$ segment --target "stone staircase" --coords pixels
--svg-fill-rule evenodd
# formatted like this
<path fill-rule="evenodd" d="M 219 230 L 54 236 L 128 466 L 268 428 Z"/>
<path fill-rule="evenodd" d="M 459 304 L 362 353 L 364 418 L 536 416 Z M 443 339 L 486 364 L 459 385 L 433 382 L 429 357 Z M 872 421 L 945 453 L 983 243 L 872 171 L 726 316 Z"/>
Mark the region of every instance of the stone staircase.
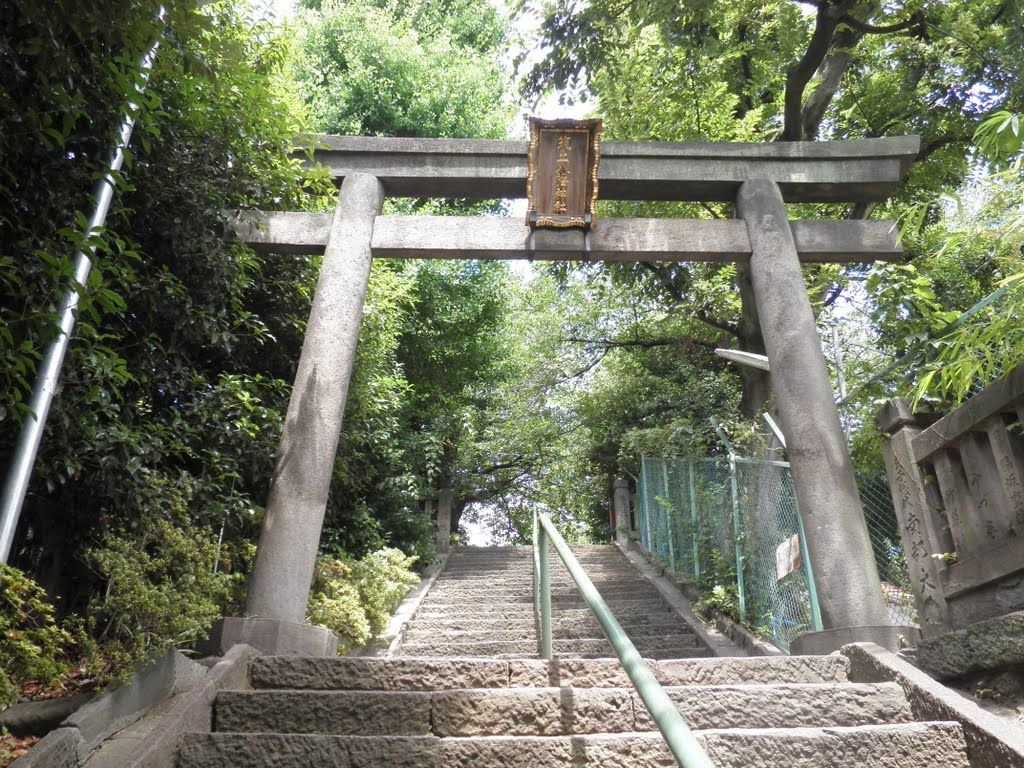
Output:
<path fill-rule="evenodd" d="M 441 576 L 430 589 L 408 627 L 399 656 L 449 656 L 507 658 L 536 658 L 538 646 L 533 606 L 532 547 L 497 547 L 493 548 L 464 548 L 453 552 Z M 712 655 L 687 623 L 670 610 L 655 587 L 646 581 L 614 546 L 576 546 L 573 552 L 642 655 L 647 658 L 688 658 Z M 615 656 L 590 610 L 586 606 L 558 556 L 552 551 L 550 558 L 552 605 L 553 649 L 557 657 L 607 658 Z"/>
<path fill-rule="evenodd" d="M 419 607 L 396 658 L 336 658 L 260 657 L 250 664 L 251 689 L 220 692 L 215 702 L 214 732 L 185 734 L 179 753 L 178 768 L 340 766 L 351 768 L 572 767 L 666 768 L 675 762 L 616 659 L 590 658 L 610 653 L 561 574 L 552 569 L 557 657 L 550 662 L 536 659 L 529 549 L 457 550 Z M 584 547 L 577 554 L 635 642 L 651 658 L 650 665 L 719 768 L 785 766 L 792 768 L 897 767 L 901 768 L 968 767 L 962 726 L 948 722 L 916 722 L 903 689 L 896 683 L 850 683 L 847 657 L 704 658 L 709 651 L 613 547 Z"/>

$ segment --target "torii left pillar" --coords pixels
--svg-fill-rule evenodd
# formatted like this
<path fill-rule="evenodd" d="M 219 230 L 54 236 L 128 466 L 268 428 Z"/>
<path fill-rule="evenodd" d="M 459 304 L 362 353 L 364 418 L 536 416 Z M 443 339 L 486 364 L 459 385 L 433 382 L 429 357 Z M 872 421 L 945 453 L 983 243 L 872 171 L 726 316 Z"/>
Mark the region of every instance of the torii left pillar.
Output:
<path fill-rule="evenodd" d="M 371 240 L 375 218 L 380 214 L 384 195 L 377 177 L 356 172 L 344 178 L 326 247 L 289 404 L 245 606 L 247 618 L 227 619 L 215 633 L 214 643 L 223 648 L 242 641 L 266 653 L 335 656 L 337 640 L 328 630 L 303 624 L 352 371 L 372 260 Z"/>

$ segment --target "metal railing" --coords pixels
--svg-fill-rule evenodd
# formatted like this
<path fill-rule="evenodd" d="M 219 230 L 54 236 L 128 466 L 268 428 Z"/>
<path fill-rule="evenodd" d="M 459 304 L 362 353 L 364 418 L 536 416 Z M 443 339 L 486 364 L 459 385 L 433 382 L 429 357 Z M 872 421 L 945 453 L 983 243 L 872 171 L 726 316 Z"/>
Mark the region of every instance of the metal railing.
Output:
<path fill-rule="evenodd" d="M 680 713 L 621 626 L 548 516 L 534 512 L 534 597 L 539 626 L 538 652 L 543 659 L 551 660 L 553 647 L 549 557 L 549 541 L 553 545 L 580 593 L 597 620 L 631 682 L 665 740 L 677 763 L 682 768 L 714 768 L 714 765 Z"/>

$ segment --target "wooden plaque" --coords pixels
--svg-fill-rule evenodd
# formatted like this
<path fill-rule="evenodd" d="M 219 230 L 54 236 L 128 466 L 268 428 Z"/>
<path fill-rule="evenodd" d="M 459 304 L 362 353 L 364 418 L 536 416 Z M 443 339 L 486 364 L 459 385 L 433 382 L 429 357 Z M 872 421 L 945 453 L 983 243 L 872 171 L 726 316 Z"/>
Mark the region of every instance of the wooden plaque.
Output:
<path fill-rule="evenodd" d="M 601 119 L 580 121 L 571 119 L 553 120 L 530 118 L 530 142 L 528 158 L 527 196 L 529 205 L 526 223 L 531 227 L 580 228 L 587 229 L 594 225 L 595 209 L 598 192 L 598 167 L 600 156 Z"/>

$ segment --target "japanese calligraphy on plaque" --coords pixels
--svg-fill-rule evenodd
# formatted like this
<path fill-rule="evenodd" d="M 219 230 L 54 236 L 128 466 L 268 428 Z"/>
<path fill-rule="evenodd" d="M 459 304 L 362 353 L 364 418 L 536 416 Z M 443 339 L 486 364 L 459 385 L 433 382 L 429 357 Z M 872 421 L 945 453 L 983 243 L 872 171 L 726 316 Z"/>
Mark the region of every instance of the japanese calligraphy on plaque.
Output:
<path fill-rule="evenodd" d="M 594 225 L 595 209 L 598 192 L 598 167 L 600 156 L 601 120 L 546 120 L 530 117 L 530 142 L 528 158 L 527 196 L 529 205 L 526 223 L 532 227 L 580 228 L 587 229 Z"/>

